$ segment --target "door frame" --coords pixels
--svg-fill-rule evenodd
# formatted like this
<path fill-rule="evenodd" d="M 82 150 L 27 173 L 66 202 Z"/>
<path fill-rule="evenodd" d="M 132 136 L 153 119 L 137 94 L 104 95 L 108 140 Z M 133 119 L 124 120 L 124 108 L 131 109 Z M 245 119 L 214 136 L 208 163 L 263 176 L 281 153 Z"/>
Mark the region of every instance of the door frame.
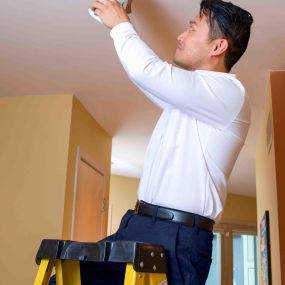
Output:
<path fill-rule="evenodd" d="M 89 154 L 80 147 L 80 145 L 77 145 L 76 152 L 75 172 L 74 181 L 73 191 L 72 212 L 71 229 L 70 236 L 72 241 L 74 238 L 74 230 L 75 216 L 76 202 L 78 183 L 79 164 L 81 160 L 82 161 L 89 165 L 91 167 L 98 172 L 103 176 L 103 196 L 102 207 L 104 207 L 105 211 L 105 213 L 103 223 L 104 231 L 106 235 L 107 223 L 107 219 L 108 211 L 106 195 L 107 191 L 107 185 L 106 180 L 107 176 L 107 172 L 105 168 Z"/>

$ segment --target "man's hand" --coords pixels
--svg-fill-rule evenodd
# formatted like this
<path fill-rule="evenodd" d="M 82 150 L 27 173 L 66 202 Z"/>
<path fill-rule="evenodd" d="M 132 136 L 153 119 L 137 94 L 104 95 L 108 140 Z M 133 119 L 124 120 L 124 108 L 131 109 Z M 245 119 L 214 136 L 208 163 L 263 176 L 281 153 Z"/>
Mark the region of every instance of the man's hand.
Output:
<path fill-rule="evenodd" d="M 111 29 L 115 26 L 123 22 L 129 22 L 129 20 L 128 16 L 126 12 L 119 2 L 116 0 L 94 0 L 91 9 L 93 10 L 96 15 L 98 15 L 106 26 Z"/>

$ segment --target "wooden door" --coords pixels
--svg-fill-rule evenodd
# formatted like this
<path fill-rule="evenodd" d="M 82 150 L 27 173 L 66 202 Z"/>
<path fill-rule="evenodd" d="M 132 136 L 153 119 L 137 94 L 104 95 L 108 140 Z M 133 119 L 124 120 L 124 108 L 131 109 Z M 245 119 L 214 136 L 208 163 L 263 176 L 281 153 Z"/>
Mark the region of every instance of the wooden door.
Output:
<path fill-rule="evenodd" d="M 76 200 L 74 204 L 74 219 L 73 240 L 87 242 L 95 242 L 105 237 L 105 215 L 106 213 L 105 208 L 104 173 L 81 157 L 78 163 L 77 186 L 75 198 Z"/>

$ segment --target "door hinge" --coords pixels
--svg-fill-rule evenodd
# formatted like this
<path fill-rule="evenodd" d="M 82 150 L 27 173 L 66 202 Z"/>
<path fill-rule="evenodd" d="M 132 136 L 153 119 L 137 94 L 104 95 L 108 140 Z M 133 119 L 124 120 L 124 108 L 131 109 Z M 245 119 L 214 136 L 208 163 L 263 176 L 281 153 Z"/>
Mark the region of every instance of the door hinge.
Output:
<path fill-rule="evenodd" d="M 102 203 L 101 211 L 104 212 L 105 211 L 106 199 L 107 198 L 103 198 Z"/>

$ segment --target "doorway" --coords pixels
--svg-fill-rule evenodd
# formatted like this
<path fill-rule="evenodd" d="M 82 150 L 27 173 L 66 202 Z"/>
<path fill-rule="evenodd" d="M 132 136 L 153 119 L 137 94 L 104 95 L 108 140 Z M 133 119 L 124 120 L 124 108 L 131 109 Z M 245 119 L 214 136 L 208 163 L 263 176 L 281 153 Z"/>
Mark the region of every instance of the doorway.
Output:
<path fill-rule="evenodd" d="M 106 203 L 106 191 L 105 187 L 106 173 L 102 167 L 90 155 L 83 151 L 82 151 L 78 145 L 77 150 L 76 168 L 74 190 L 72 219 L 71 236 L 72 240 L 84 242 L 95 242 L 100 240 L 105 237 L 106 233 L 107 218 Z"/>
<path fill-rule="evenodd" d="M 257 253 L 257 229 L 256 225 L 235 224 L 229 223 L 221 223 L 215 226 L 214 233 L 212 259 L 212 263 L 206 285 L 258 285 L 258 278 L 257 274 L 258 270 Z"/>

